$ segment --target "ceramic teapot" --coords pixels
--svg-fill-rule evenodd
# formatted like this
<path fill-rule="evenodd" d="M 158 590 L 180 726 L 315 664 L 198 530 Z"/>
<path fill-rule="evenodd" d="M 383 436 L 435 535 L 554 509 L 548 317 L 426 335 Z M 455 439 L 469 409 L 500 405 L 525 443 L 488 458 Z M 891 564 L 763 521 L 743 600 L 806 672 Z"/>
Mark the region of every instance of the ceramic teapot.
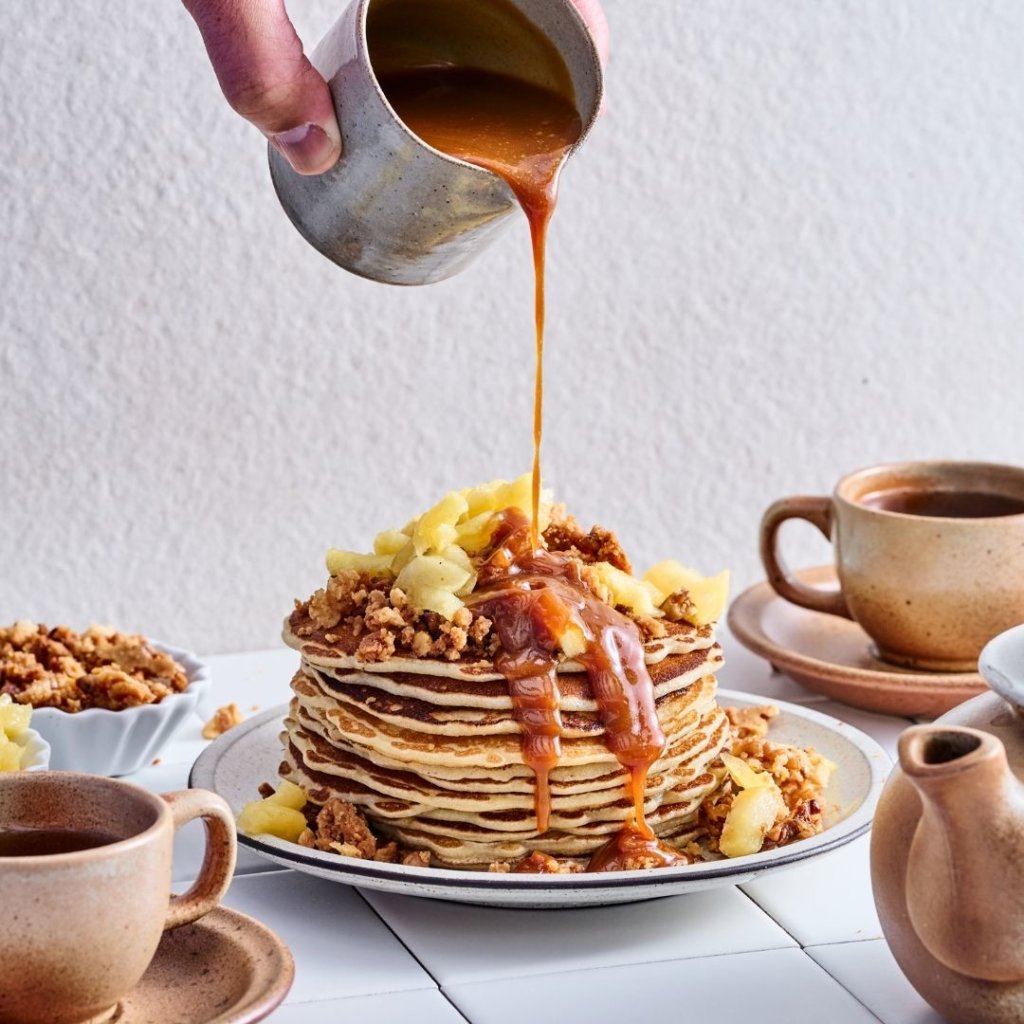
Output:
<path fill-rule="evenodd" d="M 1024 625 L 997 636 L 982 652 L 978 668 L 993 691 L 964 703 L 930 725 L 910 727 L 899 739 L 899 765 L 890 777 L 877 808 L 871 842 L 871 867 L 874 896 L 884 934 L 900 967 L 919 993 L 952 1024 L 1009 1024 L 1024 1021 Z"/>

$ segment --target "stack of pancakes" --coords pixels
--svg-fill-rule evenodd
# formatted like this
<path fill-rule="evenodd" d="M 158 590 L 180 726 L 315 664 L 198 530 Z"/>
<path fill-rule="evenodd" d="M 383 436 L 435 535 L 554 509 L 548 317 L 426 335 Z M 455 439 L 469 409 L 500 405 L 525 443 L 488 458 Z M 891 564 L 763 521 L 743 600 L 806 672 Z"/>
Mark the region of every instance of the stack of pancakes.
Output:
<path fill-rule="evenodd" d="M 428 850 L 437 864 L 460 868 L 481 868 L 514 861 L 536 851 L 563 857 L 587 857 L 619 832 L 633 808 L 627 793 L 628 775 L 606 745 L 602 722 L 582 665 L 567 660 L 558 667 L 562 724 L 561 759 L 550 775 L 551 813 L 549 830 L 538 834 L 534 804 L 534 775 L 522 756 L 520 727 L 514 719 L 507 681 L 489 662 L 452 662 L 404 657 L 369 664 L 300 638 L 286 628 L 285 641 L 302 653 L 301 667 L 291 683 L 295 695 L 285 722 L 283 777 L 303 787 L 316 804 L 337 797 L 362 809 L 374 830 L 411 848 Z M 692 837 L 699 804 L 719 783 L 709 768 L 729 739 L 729 724 L 715 701 L 715 671 L 723 661 L 711 627 L 674 626 L 669 636 L 645 643 L 645 656 L 655 689 L 659 719 L 667 740 L 663 756 L 652 765 L 646 782 L 646 820 L 660 838 L 683 844 Z"/>

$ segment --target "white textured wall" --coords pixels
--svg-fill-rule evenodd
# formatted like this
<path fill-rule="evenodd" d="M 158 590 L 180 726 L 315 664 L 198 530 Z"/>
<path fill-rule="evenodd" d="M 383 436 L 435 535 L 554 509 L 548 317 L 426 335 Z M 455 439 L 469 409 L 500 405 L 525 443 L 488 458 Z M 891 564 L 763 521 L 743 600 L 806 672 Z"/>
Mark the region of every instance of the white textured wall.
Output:
<path fill-rule="evenodd" d="M 209 652 L 273 644 L 292 597 L 320 583 L 326 546 L 365 546 L 377 528 L 401 523 L 445 490 L 526 470 L 530 455 L 530 284 L 525 226 L 458 280 L 423 290 L 392 290 L 347 276 L 306 246 L 275 203 L 260 137 L 223 104 L 196 30 L 175 1 L 7 0 L 0 5 L 0 620 L 107 621 Z M 878 460 L 922 456 L 1024 461 L 1024 6 L 1015 0 L 733 0 L 606 0 L 613 36 L 608 115 L 568 171 L 552 234 L 547 477 L 582 518 L 616 527 L 640 563 L 675 555 L 712 571 L 729 564 L 741 585 L 757 578 L 756 525 L 764 504 L 782 494 L 827 489 L 840 471 Z M 291 0 L 304 39 L 317 40 L 341 2 Z"/>

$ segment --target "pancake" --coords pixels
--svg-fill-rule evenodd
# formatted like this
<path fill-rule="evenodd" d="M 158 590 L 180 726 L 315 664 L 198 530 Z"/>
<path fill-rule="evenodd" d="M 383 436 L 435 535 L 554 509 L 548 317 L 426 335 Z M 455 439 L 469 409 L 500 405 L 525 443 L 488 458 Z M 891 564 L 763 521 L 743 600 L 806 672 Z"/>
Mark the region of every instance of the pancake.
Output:
<path fill-rule="evenodd" d="M 300 716 L 286 719 L 285 756 L 289 766 L 285 776 L 296 782 L 300 776 L 315 803 L 321 794 L 342 795 L 350 802 L 373 808 L 375 798 L 386 798 L 390 807 L 381 816 L 406 816 L 436 809 L 471 813 L 516 810 L 533 815 L 533 788 L 524 786 L 500 792 L 480 786 L 473 780 L 463 780 L 461 784 L 442 786 L 410 769 L 400 770 L 379 766 L 355 752 L 334 747 L 313 729 L 303 727 Z M 717 708 L 693 735 L 678 743 L 669 756 L 657 760 L 650 770 L 645 791 L 652 808 L 660 803 L 661 797 L 685 779 L 701 774 L 720 748 L 728 724 Z M 625 772 L 602 777 L 597 786 L 555 781 L 551 786 L 552 808 L 559 812 L 624 804 Z M 401 810 L 399 803 L 407 804 L 411 810 Z"/>
<path fill-rule="evenodd" d="M 316 669 L 314 675 L 326 690 L 341 693 L 353 687 L 372 688 L 405 700 L 417 700 L 436 709 L 441 716 L 447 707 L 462 712 L 468 709 L 511 711 L 513 707 L 507 681 L 502 677 L 493 680 L 459 675 L 429 675 L 421 672 L 391 671 L 380 668 L 339 669 L 306 658 L 303 664 Z M 672 654 L 647 665 L 657 698 L 684 688 L 700 677 L 717 671 L 723 663 L 722 649 L 716 643 L 688 652 Z M 578 711 L 597 712 L 598 706 L 591 693 L 588 680 L 567 662 L 559 669 L 559 706 L 563 713 Z"/>
<path fill-rule="evenodd" d="M 398 655 L 368 663 L 355 657 L 360 635 L 341 630 L 336 631 L 314 630 L 311 637 L 300 637 L 294 631 L 291 620 L 285 620 L 281 637 L 288 646 L 300 652 L 304 662 L 319 667 L 387 674 L 399 673 L 432 676 L 438 679 L 461 679 L 497 682 L 507 686 L 504 676 L 496 670 L 492 660 L 459 659 L 451 661 L 434 658 L 417 658 L 410 655 Z M 648 640 L 643 644 L 646 664 L 652 667 L 670 656 L 712 648 L 715 644 L 713 626 L 694 627 L 684 623 L 665 622 L 664 627 L 669 635 Z M 585 668 L 580 662 L 568 659 L 559 664 L 559 673 L 585 675 Z M 326 635 L 331 635 L 331 641 L 327 643 Z"/>
<path fill-rule="evenodd" d="M 501 869 L 534 852 L 580 859 L 621 836 L 629 842 L 594 861 L 596 870 L 636 863 L 669 864 L 685 860 L 651 836 L 688 843 L 702 803 L 725 776 L 719 755 L 732 736 L 728 720 L 715 701 L 716 673 L 723 661 L 713 628 L 726 603 L 726 574 L 705 578 L 670 560 L 637 577 L 613 533 L 596 526 L 585 532 L 562 508 L 529 514 L 531 488 L 526 477 L 450 494 L 404 528 L 378 534 L 371 553 L 330 551 L 327 584 L 296 606 L 284 626 L 284 642 L 302 655 L 283 729 L 280 773 L 328 811 L 298 838 L 321 848 L 356 849 L 363 815 L 373 832 L 430 855 L 436 864 Z"/>
<path fill-rule="evenodd" d="M 293 679 L 292 686 L 300 705 L 312 715 L 353 743 L 397 760 L 420 765 L 494 767 L 525 764 L 519 732 L 495 733 L 488 731 L 477 732 L 470 723 L 454 723 L 440 736 L 406 725 L 395 725 L 365 708 L 358 708 L 339 699 L 327 696 L 306 673 L 300 672 Z M 691 731 L 714 703 L 715 679 L 708 675 L 686 689 L 662 699 L 658 705 L 659 720 L 667 737 L 676 737 Z M 595 714 L 589 731 L 580 730 L 563 740 L 559 765 L 593 764 L 618 765 L 618 759 L 603 740 L 604 727 Z"/>
<path fill-rule="evenodd" d="M 451 669 L 440 675 L 387 671 L 379 664 L 354 668 L 324 665 L 305 656 L 292 682 L 294 696 L 284 725 L 281 776 L 302 787 L 315 804 L 338 798 L 360 809 L 377 832 L 411 848 L 429 851 L 436 864 L 474 869 L 511 862 L 537 851 L 561 857 L 583 858 L 601 847 L 629 821 L 635 809 L 626 789 L 629 776 L 607 744 L 604 724 L 585 675 L 558 666 L 562 731 L 560 758 L 550 775 L 550 816 L 547 831 L 537 832 L 534 773 L 524 759 L 520 729 L 505 682 Z M 698 807 L 720 782 L 712 767 L 729 738 L 728 722 L 715 701 L 715 670 L 723 661 L 712 636 L 703 646 L 663 657 L 651 666 L 657 713 L 668 743 L 648 772 L 642 809 L 651 828 L 662 839 L 683 844 L 693 837 Z"/>

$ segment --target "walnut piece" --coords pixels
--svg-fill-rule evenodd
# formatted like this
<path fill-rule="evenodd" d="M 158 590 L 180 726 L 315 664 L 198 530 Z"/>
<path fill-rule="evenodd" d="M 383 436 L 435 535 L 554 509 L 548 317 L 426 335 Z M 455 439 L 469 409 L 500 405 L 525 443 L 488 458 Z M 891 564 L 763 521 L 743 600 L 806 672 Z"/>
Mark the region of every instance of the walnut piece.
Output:
<path fill-rule="evenodd" d="M 23 620 L 0 630 L 0 693 L 8 693 L 16 703 L 75 712 L 88 708 L 101 708 L 116 711 L 158 702 L 167 696 L 183 691 L 189 685 L 185 671 L 171 656 L 153 647 L 145 637 L 119 633 L 109 628 L 94 625 L 80 634 L 62 625 L 51 629 L 43 625 Z"/>
<path fill-rule="evenodd" d="M 552 510 L 550 523 L 543 535 L 548 550 L 571 554 L 586 564 L 597 562 L 607 562 L 626 573 L 632 574 L 631 564 L 616 535 L 611 531 L 599 526 L 594 526 L 585 534 L 575 518 L 565 512 L 564 505 L 557 505 Z"/>
<path fill-rule="evenodd" d="M 210 720 L 204 725 L 201 734 L 204 739 L 212 740 L 218 737 L 228 730 L 244 721 L 244 716 L 235 702 L 217 708 Z"/>

